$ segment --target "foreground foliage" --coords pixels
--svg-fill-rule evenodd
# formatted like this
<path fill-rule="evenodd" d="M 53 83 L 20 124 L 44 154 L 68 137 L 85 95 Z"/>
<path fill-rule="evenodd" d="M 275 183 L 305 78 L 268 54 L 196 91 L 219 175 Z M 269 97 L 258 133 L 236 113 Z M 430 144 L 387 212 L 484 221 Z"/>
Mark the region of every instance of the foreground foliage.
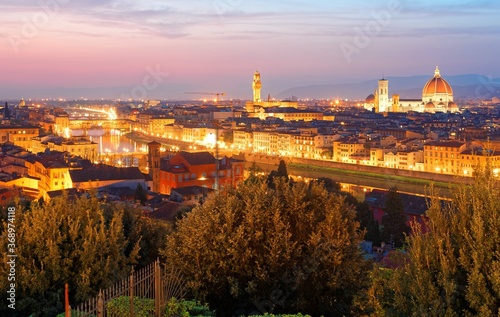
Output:
<path fill-rule="evenodd" d="M 385 214 L 382 218 L 382 224 L 384 227 L 382 233 L 382 237 L 385 242 L 389 243 L 393 246 L 398 248 L 402 246 L 406 235 L 410 230 L 406 224 L 406 217 L 404 213 L 404 205 L 399 194 L 393 186 L 388 192 L 386 197 L 385 210 Z"/>
<path fill-rule="evenodd" d="M 500 181 L 487 170 L 477 173 L 474 185 L 464 186 L 458 190 L 452 203 L 444 204 L 436 199 L 432 200 L 428 214 L 428 232 L 423 234 L 420 227 L 414 225 L 412 236 L 408 238 L 407 256 L 401 268 L 395 270 L 385 282 L 385 287 L 372 287 L 378 300 L 378 308 L 383 307 L 386 316 L 500 316 Z"/>
<path fill-rule="evenodd" d="M 366 285 L 367 264 L 363 259 L 358 246 L 361 239 L 353 208 L 346 204 L 341 196 L 329 194 L 321 184 L 308 184 L 301 182 L 291 184 L 283 179 L 277 178 L 272 189 L 268 187 L 265 180 L 248 182 L 235 189 L 230 189 L 212 197 L 177 223 L 177 228 L 168 239 L 165 254 L 169 264 L 181 270 L 186 278 L 187 285 L 198 298 L 207 300 L 213 308 L 224 315 L 231 314 L 239 308 L 241 313 L 260 313 L 302 312 L 314 315 L 339 315 L 351 313 L 353 297 Z"/>
<path fill-rule="evenodd" d="M 172 316 L 189 317 L 193 316 L 204 317 L 215 316 L 215 312 L 211 311 L 208 306 L 196 301 L 182 300 L 178 300 L 175 298 L 171 298 L 166 304 L 162 316 L 168 317 Z M 109 316 L 130 316 L 130 296 L 121 296 L 111 300 L 106 304 L 106 311 Z M 155 303 L 153 299 L 134 297 L 133 301 L 134 309 L 134 317 L 144 317 L 153 316 L 155 309 Z"/>
<path fill-rule="evenodd" d="M 164 243 L 161 239 L 164 229 L 141 216 L 140 212 L 120 204 L 109 205 L 101 202 L 94 196 L 73 199 L 64 196 L 56 198 L 45 204 L 33 203 L 29 206 L 16 205 L 16 293 L 16 313 L 20 316 L 53 316 L 63 310 L 64 284 L 68 282 L 70 291 L 70 303 L 74 305 L 79 302 L 97 294 L 98 290 L 105 288 L 128 275 L 132 266 L 151 260 L 147 257 L 158 253 L 158 245 L 154 251 L 154 245 Z M 5 251 L 7 240 L 6 223 L 2 222 L 0 247 Z M 4 293 L 8 286 L 6 279 L 1 279 L 0 289 Z M 8 267 L 1 265 L 0 274 L 6 276 Z M 6 307 L 2 306 L 0 312 L 11 313 Z M 2 257 L 5 264 L 7 260 L 5 252 Z M 7 305 L 4 300 L 0 305 Z"/>

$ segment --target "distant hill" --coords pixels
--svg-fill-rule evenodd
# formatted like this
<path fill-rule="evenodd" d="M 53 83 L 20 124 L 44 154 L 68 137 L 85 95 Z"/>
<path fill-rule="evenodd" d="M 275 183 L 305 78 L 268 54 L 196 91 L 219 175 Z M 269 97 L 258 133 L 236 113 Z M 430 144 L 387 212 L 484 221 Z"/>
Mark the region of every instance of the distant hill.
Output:
<path fill-rule="evenodd" d="M 184 91 L 201 91 L 206 90 L 193 84 L 164 82 L 152 90 L 148 90 L 141 86 L 81 87 L 82 88 L 62 87 L 40 88 L 16 88 L 0 86 L 0 99 L 41 98 L 55 98 L 60 97 L 70 99 L 79 99 L 83 97 L 91 99 L 127 99 L 131 97 L 135 99 L 173 99 L 180 100 L 187 97 Z M 357 83 L 312 85 L 289 88 L 277 94 L 272 94 L 274 98 L 285 99 L 295 95 L 298 99 L 308 98 L 344 98 L 361 100 L 372 94 L 377 86 L 377 79 Z M 494 96 L 500 97 L 500 78 L 490 79 L 485 76 L 472 74 L 452 76 L 442 76 L 452 85 L 455 99 L 490 99 Z M 432 76 L 425 75 L 423 76 L 401 77 L 388 77 L 389 83 L 389 95 L 396 93 L 400 94 L 400 98 L 420 98 L 423 87 Z M 233 96 L 245 96 L 250 97 L 251 90 L 247 89 L 244 83 L 233 83 Z M 189 98 L 196 97 L 190 94 Z"/>
<path fill-rule="evenodd" d="M 277 94 L 276 97 L 282 99 L 288 98 L 291 96 L 296 96 L 300 99 L 305 98 L 336 98 L 363 99 L 374 92 L 377 86 L 377 79 L 357 83 L 326 85 L 313 85 L 289 88 Z M 442 76 L 451 84 L 454 94 L 454 98 L 461 99 L 490 99 L 495 96 L 500 97 L 500 78 L 491 79 L 483 75 L 467 74 L 468 75 Z M 389 95 L 396 93 L 400 94 L 400 98 L 421 98 L 422 91 L 423 87 L 431 77 L 429 76 L 414 76 L 410 77 L 388 77 L 389 83 Z"/>

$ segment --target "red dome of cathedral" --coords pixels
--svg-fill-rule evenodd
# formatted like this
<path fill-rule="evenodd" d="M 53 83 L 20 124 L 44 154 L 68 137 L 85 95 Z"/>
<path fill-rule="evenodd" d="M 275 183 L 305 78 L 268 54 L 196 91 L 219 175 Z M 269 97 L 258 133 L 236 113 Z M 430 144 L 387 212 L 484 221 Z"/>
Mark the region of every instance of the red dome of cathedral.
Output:
<path fill-rule="evenodd" d="M 452 89 L 448 82 L 441 77 L 440 74 L 438 67 L 436 67 L 435 73 L 434 77 L 427 82 L 423 89 L 422 95 L 425 96 L 433 95 L 438 94 L 445 94 L 452 95 L 453 93 Z"/>

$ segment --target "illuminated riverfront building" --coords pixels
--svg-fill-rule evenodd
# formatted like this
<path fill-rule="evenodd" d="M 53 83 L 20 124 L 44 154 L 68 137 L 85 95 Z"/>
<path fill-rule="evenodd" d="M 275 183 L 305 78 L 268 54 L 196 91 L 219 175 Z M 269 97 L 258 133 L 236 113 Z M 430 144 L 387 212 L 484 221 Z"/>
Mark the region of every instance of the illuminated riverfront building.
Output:
<path fill-rule="evenodd" d="M 433 173 L 457 175 L 458 176 L 473 176 L 474 169 L 478 167 L 484 167 L 489 165 L 495 175 L 498 175 L 500 170 L 500 153 L 489 149 L 484 144 L 482 148 L 474 149 L 468 149 L 465 142 L 457 141 L 437 141 L 433 142 L 429 142 L 424 145 L 424 160 L 425 171 Z"/>
<path fill-rule="evenodd" d="M 400 98 L 399 94 L 393 94 L 391 99 L 388 98 L 388 79 L 382 79 L 378 81 L 378 86 L 374 94 L 369 95 L 366 99 L 364 106 L 370 110 L 374 109 L 377 112 L 410 112 L 408 111 L 435 113 L 436 112 L 459 112 L 458 106 L 453 101 L 453 91 L 450 85 L 445 79 L 441 77 L 440 72 L 438 67 L 436 67 L 434 75 L 423 87 L 421 99 L 404 99 Z"/>
<path fill-rule="evenodd" d="M 21 126 L 0 126 L 0 143 L 11 142 L 15 145 L 19 146 L 26 149 L 31 149 L 31 138 L 39 136 L 39 128 L 34 126 L 26 125 Z"/>
<path fill-rule="evenodd" d="M 271 108 L 261 108 L 257 111 L 248 115 L 249 117 L 258 118 L 261 120 L 266 120 L 267 117 L 273 118 L 277 118 L 287 122 L 292 121 L 304 121 L 323 120 L 323 113 L 319 111 L 297 109 L 292 107 L 273 107 Z"/>
<path fill-rule="evenodd" d="M 77 156 L 94 161 L 97 159 L 98 151 L 98 144 L 84 137 L 75 137 L 65 138 L 51 135 L 41 136 L 31 138 L 31 144 L 29 148 L 31 152 L 36 153 L 51 151 L 67 152 L 70 156 Z"/>

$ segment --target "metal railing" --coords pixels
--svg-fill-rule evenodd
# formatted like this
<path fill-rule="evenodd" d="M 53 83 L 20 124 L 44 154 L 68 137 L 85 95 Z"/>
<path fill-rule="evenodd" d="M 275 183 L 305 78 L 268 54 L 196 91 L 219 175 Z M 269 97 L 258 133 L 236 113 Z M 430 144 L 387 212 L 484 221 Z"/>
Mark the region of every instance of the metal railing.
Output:
<path fill-rule="evenodd" d="M 107 304 L 112 300 L 122 296 L 129 296 L 129 316 L 134 317 L 134 299 L 140 298 L 154 300 L 154 310 L 150 312 L 149 316 L 156 317 L 161 317 L 165 303 L 173 297 L 179 299 L 184 298 L 186 293 L 181 273 L 176 270 L 162 268 L 158 260 L 137 271 L 132 270 L 128 277 L 103 290 L 100 290 L 98 295 L 83 302 L 72 308 L 66 303 L 65 317 L 116 317 L 106 311 Z M 115 316 L 119 317 L 125 316 Z"/>

